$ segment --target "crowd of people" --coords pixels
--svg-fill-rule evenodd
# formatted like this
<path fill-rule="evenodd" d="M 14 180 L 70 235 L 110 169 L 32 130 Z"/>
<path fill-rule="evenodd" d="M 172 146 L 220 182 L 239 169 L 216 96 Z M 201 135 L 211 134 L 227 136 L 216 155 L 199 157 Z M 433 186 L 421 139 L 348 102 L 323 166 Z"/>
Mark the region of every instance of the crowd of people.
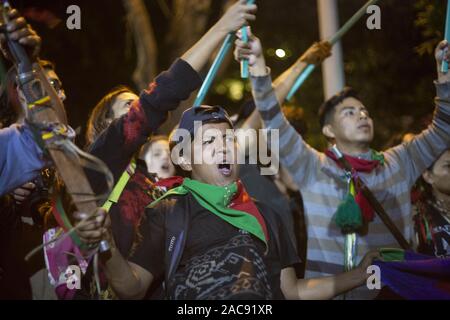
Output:
<path fill-rule="evenodd" d="M 388 261 L 382 248 L 399 248 L 398 236 L 404 239 L 409 250 L 418 252 L 428 259 L 449 259 L 450 249 L 450 74 L 441 71 L 441 65 L 450 59 L 447 41 L 442 41 L 435 50 L 437 70 L 435 110 L 432 122 L 426 130 L 399 145 L 381 152 L 371 149 L 375 122 L 355 91 L 348 87 L 323 103 L 319 110 L 318 119 L 330 149 L 317 151 L 305 142 L 306 127 L 296 109 L 282 106 L 290 89 L 307 64 L 319 64 L 331 55 L 331 44 L 325 41 L 315 43 L 288 69 L 273 82 L 265 61 L 261 41 L 247 28 L 249 41 L 245 41 L 240 30 L 256 18 L 256 5 L 239 0 L 198 41 L 138 95 L 129 88 L 120 85 L 104 96 L 91 111 L 87 124 L 85 151 L 103 162 L 112 174 L 114 186 L 95 212 L 79 212 L 50 156 L 27 118 L 29 103 L 17 82 L 17 67 L 13 66 L 2 84 L 0 103 L 0 298 L 5 299 L 173 299 L 177 300 L 260 299 L 381 299 L 402 294 L 393 287 L 373 291 L 366 284 L 370 275 L 366 269 L 377 261 Z M 229 33 L 236 33 L 234 56 L 237 62 L 248 61 L 253 100 L 244 102 L 239 116 L 231 117 L 224 106 L 197 105 L 185 110 L 169 137 L 160 135 L 158 130 L 170 113 L 202 85 L 201 71 Z M 51 62 L 38 59 L 42 39 L 17 11 L 12 9 L 2 43 L 3 59 L 11 59 L 5 39 L 16 41 L 26 49 L 30 59 L 38 61 L 62 102 L 66 94 Z M 104 194 L 107 186 L 101 174 L 88 168 L 84 171 L 95 194 Z M 235 129 L 277 131 L 277 149 L 268 135 L 248 139 Z M 58 211 L 65 211 L 76 228 L 71 234 L 59 224 Z M 252 151 L 263 145 L 270 147 L 270 163 L 253 157 Z M 29 259 L 24 259 L 28 252 L 44 243 L 43 249 Z M 396 231 L 380 216 L 380 205 Z M 73 279 L 73 265 L 81 270 L 79 279 Z M 99 250 L 101 242 L 107 240 L 108 250 Z M 75 288 L 67 283 L 80 280 Z M 239 155 L 247 161 L 238 164 Z M 74 234 L 82 245 L 72 239 Z"/>

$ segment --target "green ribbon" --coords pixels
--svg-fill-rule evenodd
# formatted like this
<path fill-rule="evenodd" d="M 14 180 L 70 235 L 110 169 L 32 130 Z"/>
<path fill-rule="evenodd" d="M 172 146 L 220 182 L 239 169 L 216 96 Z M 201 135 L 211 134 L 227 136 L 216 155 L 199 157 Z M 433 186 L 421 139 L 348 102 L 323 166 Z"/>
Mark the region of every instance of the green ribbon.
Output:
<path fill-rule="evenodd" d="M 385 162 L 385 158 L 383 153 L 375 151 L 376 150 L 371 149 L 372 153 L 371 155 L 371 159 L 375 161 L 379 161 L 380 165 L 383 166 L 384 166 Z"/>
<path fill-rule="evenodd" d="M 59 195 L 56 200 L 55 205 L 56 210 L 59 215 L 61 220 L 64 225 L 60 227 L 64 228 L 68 231 L 69 230 L 73 227 L 64 208 L 61 197 Z M 89 248 L 85 243 L 81 240 L 76 232 L 71 232 L 70 236 L 72 240 L 80 249 L 85 250 Z"/>
<path fill-rule="evenodd" d="M 405 252 L 403 249 L 393 248 L 383 248 L 379 249 L 380 254 L 383 260 L 387 262 L 396 262 L 394 261 L 400 262 L 405 260 Z"/>
<path fill-rule="evenodd" d="M 132 174 L 134 174 L 136 167 L 136 160 L 134 157 L 127 168 L 122 174 L 116 185 L 114 187 L 108 198 L 104 204 L 103 203 L 102 208 L 104 208 L 108 213 L 112 205 L 117 203 L 130 178 Z"/>
<path fill-rule="evenodd" d="M 239 189 L 236 182 L 224 187 L 207 184 L 187 178 L 185 178 L 183 184 L 166 192 L 163 196 L 151 203 L 148 207 L 151 208 L 155 207 L 157 203 L 171 195 L 186 195 L 187 193 L 191 193 L 201 206 L 219 217 L 225 221 L 239 229 L 245 230 L 264 242 L 267 247 L 267 240 L 262 227 L 256 217 L 246 212 L 233 209 L 228 207 L 231 201 Z"/>

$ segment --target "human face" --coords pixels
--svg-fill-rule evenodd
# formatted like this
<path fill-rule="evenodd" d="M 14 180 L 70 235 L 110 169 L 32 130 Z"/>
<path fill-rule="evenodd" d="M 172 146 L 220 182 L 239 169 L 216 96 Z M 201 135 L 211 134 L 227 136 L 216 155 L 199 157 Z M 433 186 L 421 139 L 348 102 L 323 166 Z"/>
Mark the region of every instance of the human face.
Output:
<path fill-rule="evenodd" d="M 46 68 L 44 71 L 47 78 L 47 79 L 55 90 L 57 94 L 61 101 L 67 100 L 66 99 L 66 97 L 65 92 L 62 86 L 62 82 L 54 71 L 54 70 Z M 26 111 L 27 105 L 26 99 L 22 91 L 19 87 L 17 87 L 17 91 L 20 102 L 22 106 Z M 18 110 L 19 114 L 22 114 L 22 110 Z"/>
<path fill-rule="evenodd" d="M 111 108 L 113 119 L 117 119 L 119 118 L 128 112 L 131 106 L 132 102 L 138 99 L 139 97 L 135 94 L 131 92 L 125 92 L 120 94 L 116 97 L 114 102 Z"/>
<path fill-rule="evenodd" d="M 427 171 L 424 175 L 425 180 L 431 185 L 433 189 L 437 194 L 444 195 L 447 197 L 450 197 L 450 150 L 447 150 L 444 154 L 440 156 L 433 166 L 432 170 Z"/>
<path fill-rule="evenodd" d="M 324 128 L 324 133 L 329 137 L 334 139 L 338 145 L 344 145 L 349 146 L 353 145 L 360 146 L 367 146 L 372 142 L 374 133 L 373 122 L 365 106 L 358 100 L 352 97 L 344 99 L 340 104 L 338 104 L 335 108 L 331 123 L 325 126 L 327 129 Z"/>
<path fill-rule="evenodd" d="M 62 102 L 63 101 L 67 98 L 66 97 L 65 92 L 62 86 L 62 82 L 61 81 L 55 72 L 51 69 L 45 69 L 45 73 L 48 80 L 55 90 Z"/>
<path fill-rule="evenodd" d="M 159 178 L 163 179 L 171 177 L 175 175 L 175 169 L 170 159 L 170 153 L 169 142 L 165 140 L 156 140 L 158 141 L 150 142 L 151 146 L 147 150 L 147 151 L 142 157 L 146 163 L 148 172 L 156 174 Z"/>
<path fill-rule="evenodd" d="M 238 166 L 236 162 L 237 146 L 234 133 L 229 124 L 225 123 L 209 123 L 202 125 L 201 130 L 197 130 L 192 143 L 192 156 L 190 168 L 192 171 L 192 178 L 201 182 L 213 185 L 221 186 L 225 186 L 237 180 L 238 174 Z M 195 162 L 201 162 L 197 165 Z"/>

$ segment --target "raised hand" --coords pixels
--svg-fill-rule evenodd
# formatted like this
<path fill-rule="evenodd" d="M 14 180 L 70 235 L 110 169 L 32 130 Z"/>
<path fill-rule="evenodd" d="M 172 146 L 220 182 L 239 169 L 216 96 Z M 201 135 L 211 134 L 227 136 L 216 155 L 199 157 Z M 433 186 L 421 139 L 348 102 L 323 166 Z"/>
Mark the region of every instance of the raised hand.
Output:
<path fill-rule="evenodd" d="M 110 218 L 106 211 L 106 210 L 99 208 L 93 215 L 86 220 L 88 214 L 84 213 L 77 212 L 74 214 L 75 222 L 83 224 L 76 230 L 77 234 L 83 242 L 92 248 L 96 247 L 103 240 L 109 238 L 109 234 L 111 223 Z"/>
<path fill-rule="evenodd" d="M 12 195 L 16 203 L 16 204 L 21 205 L 30 195 L 36 187 L 36 186 L 33 182 L 29 182 L 16 189 L 12 192 Z"/>
<path fill-rule="evenodd" d="M 435 50 L 435 58 L 437 63 L 438 81 L 439 82 L 441 83 L 450 81 L 450 72 L 445 73 L 441 72 L 441 68 L 443 61 L 445 61 L 450 62 L 450 59 L 449 44 L 446 40 L 442 40 L 437 46 Z"/>
<path fill-rule="evenodd" d="M 17 41 L 25 47 L 29 56 L 32 60 L 39 56 L 41 45 L 41 39 L 39 36 L 19 13 L 16 9 L 12 9 L 8 14 L 9 21 L 6 25 L 6 31 L 11 39 Z M 4 55 L 8 59 L 10 59 L 10 56 L 6 47 L 6 38 L 3 32 L 0 36 L 0 41 L 1 49 Z"/>
<path fill-rule="evenodd" d="M 246 28 L 248 29 L 249 41 L 246 43 L 241 40 L 241 33 L 240 29 L 237 33 L 237 38 L 235 42 L 235 49 L 234 54 L 235 60 L 239 62 L 244 59 L 248 59 L 250 66 L 254 66 L 257 61 L 263 57 L 262 45 L 259 39 L 251 33 L 250 28 Z"/>
<path fill-rule="evenodd" d="M 331 56 L 332 45 L 327 41 L 319 41 L 321 42 L 316 42 L 301 56 L 300 61 L 304 62 L 308 64 L 312 64 L 317 65 L 323 62 L 327 57 Z"/>
<path fill-rule="evenodd" d="M 235 4 L 231 6 L 217 23 L 216 26 L 221 30 L 227 33 L 235 32 L 236 31 L 245 25 L 247 25 L 249 21 L 254 21 L 256 18 L 255 14 L 257 7 L 255 4 L 249 5 L 246 4 L 246 0 L 238 0 Z"/>

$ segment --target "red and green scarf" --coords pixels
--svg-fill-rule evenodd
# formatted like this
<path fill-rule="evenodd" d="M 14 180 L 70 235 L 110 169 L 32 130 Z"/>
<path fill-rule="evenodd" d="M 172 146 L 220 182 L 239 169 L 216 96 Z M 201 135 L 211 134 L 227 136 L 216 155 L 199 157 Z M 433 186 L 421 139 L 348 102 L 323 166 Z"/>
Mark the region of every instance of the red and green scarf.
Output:
<path fill-rule="evenodd" d="M 185 178 L 179 186 L 170 190 L 161 197 L 150 204 L 149 207 L 153 207 L 161 200 L 171 195 L 185 195 L 190 192 L 201 206 L 225 221 L 239 229 L 245 230 L 265 243 L 267 249 L 268 239 L 268 231 L 264 220 L 257 207 L 245 189 L 242 183 L 238 181 L 224 187 L 207 184 L 198 181 Z"/>
<path fill-rule="evenodd" d="M 367 160 L 346 155 L 344 155 L 345 159 L 349 162 L 352 168 L 351 177 L 349 177 L 349 191 L 343 202 L 339 205 L 334 218 L 335 222 L 344 233 L 352 233 L 359 229 L 364 224 L 373 221 L 374 217 L 374 211 L 372 207 L 361 191 L 357 187 L 357 183 L 358 173 L 370 173 L 378 167 L 384 165 L 384 155 L 371 149 L 371 160 Z M 326 155 L 330 158 L 335 161 L 340 168 L 343 168 L 342 164 L 336 156 L 331 150 L 327 150 Z"/>

